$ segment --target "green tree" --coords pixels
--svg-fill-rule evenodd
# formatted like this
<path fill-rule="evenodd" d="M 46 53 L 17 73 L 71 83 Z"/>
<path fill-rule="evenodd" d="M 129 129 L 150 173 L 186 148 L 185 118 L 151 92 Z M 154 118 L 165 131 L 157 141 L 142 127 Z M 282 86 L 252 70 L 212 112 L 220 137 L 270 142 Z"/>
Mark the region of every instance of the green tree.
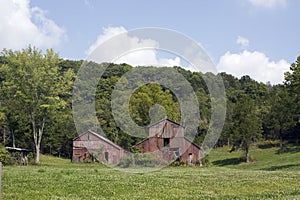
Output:
<path fill-rule="evenodd" d="M 290 68 L 291 72 L 286 72 L 285 75 L 285 84 L 290 93 L 291 97 L 292 98 L 293 98 L 295 104 L 294 105 L 294 110 L 295 112 L 298 116 L 299 117 L 300 112 L 299 110 L 300 106 L 299 102 L 300 104 L 300 56 L 299 56 L 296 61 L 296 62 L 292 64 Z"/>
<path fill-rule="evenodd" d="M 130 106 L 131 115 L 136 122 L 141 125 L 149 125 L 149 124 L 166 117 L 175 121 L 178 121 L 180 116 L 180 112 L 178 104 L 175 100 L 170 90 L 162 88 L 160 85 L 152 83 L 141 87 L 137 89 L 131 97 Z M 149 111 L 153 111 L 151 113 L 154 121 L 150 121 Z M 150 109 L 153 107 L 153 110 Z"/>
<path fill-rule="evenodd" d="M 7 91 L 8 100 L 15 100 L 19 112 L 24 113 L 31 124 L 32 132 L 36 155 L 35 163 L 40 163 L 40 153 L 42 137 L 44 133 L 46 123 L 51 113 L 52 113 L 57 109 L 62 109 L 67 105 L 63 97 L 70 94 L 70 88 L 72 85 L 72 78 L 74 78 L 74 73 L 70 70 L 65 71 L 62 75 L 59 69 L 59 64 L 60 60 L 58 55 L 52 50 L 47 50 L 44 55 L 40 50 L 31 47 L 19 51 L 5 50 L 1 53 L 5 62 L 1 67 L 6 73 L 3 85 L 4 90 Z"/>
<path fill-rule="evenodd" d="M 271 93 L 271 107 L 268 116 L 267 123 L 270 130 L 275 136 L 276 137 L 280 139 L 280 148 L 284 147 L 283 146 L 283 139 L 285 135 L 286 135 L 288 130 L 295 126 L 296 122 L 294 119 L 293 114 L 290 109 L 293 107 L 293 102 L 288 93 L 288 91 L 285 86 L 279 85 L 280 86 L 273 87 L 273 91 Z"/>
<path fill-rule="evenodd" d="M 296 61 L 296 62 L 292 64 L 290 68 L 291 72 L 286 72 L 285 75 L 285 84 L 288 91 L 289 97 L 293 103 L 292 104 L 289 108 L 289 112 L 293 115 L 294 120 L 298 123 L 296 123 L 299 127 L 300 123 L 300 56 L 299 56 Z"/>
<path fill-rule="evenodd" d="M 245 95 L 244 94 L 237 102 L 234 109 L 233 120 L 233 146 L 232 150 L 234 150 L 240 148 L 244 150 L 246 158 L 246 162 L 250 161 L 249 153 L 249 149 L 251 145 L 253 142 L 261 137 L 262 127 L 262 123 L 258 115 L 254 100 Z"/>

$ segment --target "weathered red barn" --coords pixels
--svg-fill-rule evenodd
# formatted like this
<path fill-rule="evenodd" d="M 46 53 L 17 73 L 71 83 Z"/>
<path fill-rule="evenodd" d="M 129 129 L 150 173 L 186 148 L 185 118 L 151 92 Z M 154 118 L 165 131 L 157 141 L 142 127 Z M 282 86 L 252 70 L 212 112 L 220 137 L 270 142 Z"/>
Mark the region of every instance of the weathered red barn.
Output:
<path fill-rule="evenodd" d="M 126 152 L 125 150 L 116 144 L 104 137 L 92 131 L 86 131 L 77 137 L 73 139 L 73 151 L 72 162 L 83 162 L 89 160 L 97 161 L 102 162 L 109 164 L 118 164 Z"/>
<path fill-rule="evenodd" d="M 194 165 L 199 162 L 200 165 L 201 161 L 201 148 L 197 145 L 191 141 L 187 139 L 184 135 L 184 127 L 177 123 L 168 119 L 164 119 L 154 124 L 149 127 L 149 137 L 137 144 L 136 146 L 142 153 L 153 152 L 157 156 L 161 157 L 167 161 L 172 161 L 180 156 L 182 161 L 190 165 Z"/>

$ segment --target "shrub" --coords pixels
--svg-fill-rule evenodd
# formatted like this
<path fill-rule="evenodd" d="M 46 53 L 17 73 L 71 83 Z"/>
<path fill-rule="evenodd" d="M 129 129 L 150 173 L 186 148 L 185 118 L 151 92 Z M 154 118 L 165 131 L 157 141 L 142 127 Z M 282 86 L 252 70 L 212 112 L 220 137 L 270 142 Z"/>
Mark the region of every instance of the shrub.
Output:
<path fill-rule="evenodd" d="M 269 148 L 278 147 L 280 146 L 280 144 L 279 140 L 264 140 L 266 141 L 262 141 L 257 144 L 258 148 L 265 149 Z"/>
<path fill-rule="evenodd" d="M 182 157 L 178 157 L 174 162 L 172 162 L 171 166 L 177 167 L 178 166 L 184 166 L 184 164 L 185 164 L 181 158 Z"/>
<path fill-rule="evenodd" d="M 288 153 L 290 149 L 287 147 L 285 146 L 277 150 L 276 154 L 277 152 L 277 154 Z"/>
<path fill-rule="evenodd" d="M 135 166 L 140 167 L 155 167 L 156 163 L 156 161 L 155 157 L 151 154 L 144 153 L 146 154 L 139 154 L 129 155 L 125 157 L 121 158 L 120 162 L 118 166 L 123 167 L 123 168 Z"/>
<path fill-rule="evenodd" d="M 1 161 L 3 165 L 12 165 L 16 163 L 16 161 L 9 153 L 5 147 L 1 146 L 0 147 L 0 163 Z"/>
<path fill-rule="evenodd" d="M 148 167 L 154 167 L 155 165 L 155 158 L 152 154 L 146 153 L 142 154 L 135 154 L 135 163 L 137 166 Z"/>
<path fill-rule="evenodd" d="M 207 167 L 211 165 L 211 163 L 209 159 L 209 157 L 210 156 L 206 155 L 202 158 L 201 162 L 202 160 L 202 165 Z"/>
<path fill-rule="evenodd" d="M 249 160 L 250 162 L 254 162 L 258 160 L 253 156 L 249 155 Z M 246 156 L 244 155 L 243 154 L 240 158 L 241 163 L 242 162 L 246 162 Z"/>
<path fill-rule="evenodd" d="M 31 165 L 35 165 L 36 164 L 35 161 L 35 153 L 31 152 L 27 155 L 28 161 L 28 163 Z"/>
<path fill-rule="evenodd" d="M 119 164 L 117 165 L 123 168 L 125 168 L 130 167 L 134 165 L 134 157 L 132 155 L 128 155 L 128 156 L 121 158 Z"/>
<path fill-rule="evenodd" d="M 157 158 L 155 160 L 155 165 L 158 166 L 165 166 L 171 164 L 169 162 L 163 159 Z"/>

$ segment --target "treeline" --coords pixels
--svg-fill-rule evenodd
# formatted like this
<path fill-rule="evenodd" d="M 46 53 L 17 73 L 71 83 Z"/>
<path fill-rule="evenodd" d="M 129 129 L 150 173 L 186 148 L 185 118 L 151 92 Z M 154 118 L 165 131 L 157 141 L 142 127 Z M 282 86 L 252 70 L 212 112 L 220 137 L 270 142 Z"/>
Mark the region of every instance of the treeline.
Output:
<path fill-rule="evenodd" d="M 62 59 L 52 49 L 44 53 L 37 49 L 30 47 L 20 51 L 2 50 L 0 60 L 0 132 L 0 140 L 3 146 L 12 146 L 30 149 L 37 153 L 39 150 L 43 153 L 70 158 L 72 154 L 72 139 L 78 135 L 72 116 L 72 91 L 77 72 L 84 62 Z M 233 149 L 242 148 L 247 152 L 251 144 L 261 140 L 280 140 L 282 146 L 284 141 L 298 143 L 300 138 L 300 125 L 299 121 L 300 107 L 300 56 L 291 66 L 291 72 L 285 74 L 285 83 L 278 85 L 260 83 L 245 75 L 239 79 L 229 74 L 221 73 L 226 91 L 227 105 L 226 119 L 221 137 L 218 142 L 217 146 L 230 145 Z M 99 80 L 95 96 L 96 115 L 103 130 L 108 138 L 123 147 L 130 150 L 141 138 L 126 134 L 116 125 L 111 108 L 112 94 L 117 83 L 123 75 L 133 69 L 129 64 L 110 64 Z M 181 114 L 178 99 L 170 89 L 154 83 L 150 83 L 135 90 L 130 99 L 130 115 L 137 124 L 145 126 L 151 123 L 150 114 L 158 120 L 163 117 L 167 117 L 175 121 L 179 121 Z M 198 99 L 201 117 L 197 134 L 194 142 L 201 145 L 209 127 L 211 111 L 209 92 L 203 77 L 215 76 L 211 73 L 191 72 L 179 67 L 174 67 L 192 86 Z M 103 64 L 92 63 L 94 66 L 103 67 Z"/>

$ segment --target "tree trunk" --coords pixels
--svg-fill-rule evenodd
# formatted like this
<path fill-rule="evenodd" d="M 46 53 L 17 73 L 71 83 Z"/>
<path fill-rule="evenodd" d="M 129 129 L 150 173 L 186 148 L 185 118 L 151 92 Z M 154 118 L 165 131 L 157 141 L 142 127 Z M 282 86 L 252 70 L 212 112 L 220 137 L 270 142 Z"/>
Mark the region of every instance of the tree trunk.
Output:
<path fill-rule="evenodd" d="M 40 122 L 38 130 L 37 131 L 36 122 L 33 113 L 30 115 L 31 123 L 32 121 L 33 134 L 35 146 L 36 154 L 35 164 L 39 164 L 40 160 L 40 149 L 42 137 L 45 123 L 45 118 L 44 116 Z"/>
<path fill-rule="evenodd" d="M 45 120 L 43 119 L 42 121 L 41 128 L 38 129 L 38 138 L 36 146 L 36 161 L 35 159 L 36 164 L 39 164 L 40 160 L 40 151 L 41 143 L 43 132 L 45 122 L 44 122 Z"/>
<path fill-rule="evenodd" d="M 35 163 L 38 164 L 39 164 L 40 160 L 40 146 L 39 145 L 35 145 L 36 149 L 36 154 Z"/>
<path fill-rule="evenodd" d="M 279 132 L 280 144 L 280 149 L 284 148 L 283 147 L 283 136 L 281 128 Z"/>
<path fill-rule="evenodd" d="M 245 150 L 246 156 L 246 163 L 249 163 L 250 161 L 249 154 L 249 150 L 247 146 Z"/>
<path fill-rule="evenodd" d="M 12 141 L 13 145 L 12 143 L 13 148 L 15 148 L 15 142 L 14 131 L 12 131 Z"/>

